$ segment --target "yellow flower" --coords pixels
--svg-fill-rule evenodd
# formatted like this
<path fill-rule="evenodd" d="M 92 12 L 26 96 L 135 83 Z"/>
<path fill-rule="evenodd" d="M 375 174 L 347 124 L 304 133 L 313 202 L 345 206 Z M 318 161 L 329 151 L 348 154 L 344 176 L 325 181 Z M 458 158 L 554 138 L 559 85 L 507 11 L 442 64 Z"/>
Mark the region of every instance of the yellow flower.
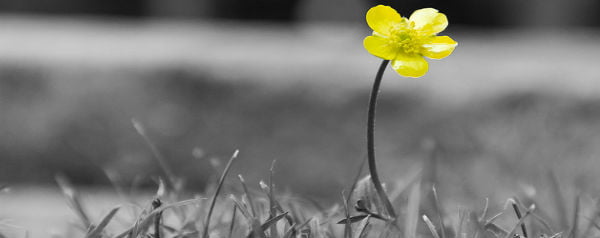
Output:
<path fill-rule="evenodd" d="M 447 36 L 437 36 L 438 33 L 442 31 L 447 27 L 448 23 L 446 16 L 435 9 L 431 8 L 426 8 L 414 11 L 409 18 L 401 17 L 397 11 L 388 6 L 379 5 L 371 8 L 367 13 L 366 18 L 367 23 L 373 31 L 372 36 L 367 36 L 364 40 L 363 44 L 368 52 L 380 58 L 391 61 L 392 68 L 400 75 L 408 77 L 422 77 L 428 70 L 428 62 L 423 58 L 424 56 L 432 59 L 441 59 L 451 54 L 458 43 Z"/>

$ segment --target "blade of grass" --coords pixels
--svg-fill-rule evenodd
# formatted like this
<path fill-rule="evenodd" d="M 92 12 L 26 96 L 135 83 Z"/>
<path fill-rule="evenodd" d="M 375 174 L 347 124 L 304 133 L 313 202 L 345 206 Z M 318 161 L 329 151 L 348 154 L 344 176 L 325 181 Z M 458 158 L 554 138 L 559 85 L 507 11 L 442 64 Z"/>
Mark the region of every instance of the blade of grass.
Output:
<path fill-rule="evenodd" d="M 351 236 L 350 236 L 352 231 L 350 219 L 350 210 L 348 204 L 349 199 L 347 199 L 344 193 L 344 191 L 341 192 L 343 205 L 345 219 L 344 226 L 344 233 L 343 237 L 346 238 L 351 238 Z"/>
<path fill-rule="evenodd" d="M 322 223 L 319 218 L 317 218 L 310 221 L 309 226 L 314 238 L 324 238 L 322 232 Z"/>
<path fill-rule="evenodd" d="M 439 234 L 437 232 L 435 227 L 429 218 L 425 215 L 423 215 L 422 218 L 425 223 L 434 237 L 435 238 L 440 238 Z"/>
<path fill-rule="evenodd" d="M 426 138 L 421 141 L 421 150 L 427 154 L 422 162 L 423 174 L 421 178 L 421 183 L 426 187 L 430 186 L 434 184 L 438 184 L 438 180 L 437 175 L 438 171 L 438 162 L 442 149 L 438 142 L 436 138 Z"/>
<path fill-rule="evenodd" d="M 261 226 L 260 222 L 256 219 L 253 219 L 252 223 L 251 224 L 251 228 L 252 228 L 248 237 L 253 238 L 267 238 L 262 229 Z"/>
<path fill-rule="evenodd" d="M 404 238 L 416 238 L 417 229 L 417 225 L 419 220 L 420 196 L 421 191 L 420 190 L 420 181 L 417 181 L 411 189 L 408 200 L 405 224 L 405 231 Z"/>
<path fill-rule="evenodd" d="M 368 216 L 364 219 L 363 219 L 359 225 L 354 233 L 353 237 L 355 238 L 359 238 L 363 237 L 365 231 L 367 226 L 368 226 L 370 218 L 370 216 Z"/>
<path fill-rule="evenodd" d="M 356 188 L 357 184 L 360 179 L 362 172 L 367 162 L 367 158 L 365 156 L 365 158 L 359 167 L 358 172 L 357 171 L 355 178 L 354 176 L 353 182 L 349 191 L 348 196 L 346 199 L 346 203 L 349 204 L 350 204 L 350 200 L 354 191 Z"/>
<path fill-rule="evenodd" d="M 210 223 L 210 219 L 212 215 L 216 201 L 216 200 L 225 180 L 226 177 L 229 171 L 234 160 L 238 157 L 239 151 L 240 150 L 236 150 L 231 157 L 228 162 L 219 180 L 219 182 L 216 190 L 212 198 L 212 199 L 209 210 L 206 216 L 202 238 L 208 238 L 208 231 Z"/>
<path fill-rule="evenodd" d="M 231 194 L 229 197 L 234 203 L 237 208 L 246 219 L 246 220 L 250 221 L 254 219 L 254 217 L 243 204 L 243 203 L 236 198 L 235 195 Z"/>
<path fill-rule="evenodd" d="M 562 236 L 562 232 L 558 232 L 560 233 L 557 233 L 551 236 L 550 238 L 561 238 Z"/>
<path fill-rule="evenodd" d="M 276 211 L 280 213 L 286 213 L 286 211 L 284 211 L 280 203 L 276 200 L 274 200 L 274 206 Z M 289 213 L 285 215 L 285 217 L 287 221 L 290 226 L 294 224 L 295 224 L 295 222 L 292 216 Z"/>
<path fill-rule="evenodd" d="M 120 207 L 115 207 L 108 212 L 97 226 L 86 235 L 86 238 L 100 238 L 102 232 L 106 227 L 110 221 L 111 221 L 115 214 L 119 211 Z"/>
<path fill-rule="evenodd" d="M 233 237 L 233 233 L 235 225 L 237 211 L 237 207 L 234 203 L 232 214 L 232 217 L 229 228 L 228 237 L 228 238 L 232 238 Z"/>
<path fill-rule="evenodd" d="M 560 225 L 563 230 L 567 229 L 570 224 L 566 215 L 568 212 L 566 206 L 566 202 L 560 187 L 560 185 L 555 173 L 551 170 L 549 170 L 548 173 L 551 191 L 553 195 L 552 197 L 553 199 L 554 205 L 557 209 L 557 215 L 560 219 Z"/>
<path fill-rule="evenodd" d="M 289 203 L 288 205 L 291 212 L 291 215 L 295 224 L 297 224 L 296 228 L 298 228 L 298 224 L 301 224 L 308 219 L 302 211 L 303 211 L 301 207 L 300 207 L 298 203 Z"/>
<path fill-rule="evenodd" d="M 480 223 L 483 223 L 483 227 L 486 231 L 490 231 L 498 237 L 503 237 L 505 236 L 510 232 L 500 227 L 494 223 L 493 222 L 497 219 L 502 215 L 503 215 L 507 208 L 508 208 L 508 204 L 510 203 L 510 199 L 505 203 L 503 211 L 500 212 L 494 215 L 488 219 L 486 220 L 484 216 Z M 487 213 L 489 204 L 487 198 L 485 207 L 486 205 L 485 212 L 483 213 Z"/>
<path fill-rule="evenodd" d="M 458 222 L 456 234 L 455 238 L 459 238 L 463 236 L 464 230 L 464 226 L 466 219 L 466 215 L 464 209 L 459 207 L 458 216 Z"/>
<path fill-rule="evenodd" d="M 154 238 L 161 238 L 161 232 L 160 227 L 162 215 L 162 212 L 160 212 L 156 214 L 154 218 Z M 159 198 L 155 198 L 157 199 L 153 200 L 152 205 L 153 210 L 159 209 L 162 204 L 161 200 Z M 158 194 L 159 197 L 161 193 L 159 192 L 158 192 L 159 196 Z M 159 191 L 161 190 L 160 188 Z"/>
<path fill-rule="evenodd" d="M 363 220 L 367 218 L 368 217 L 372 217 L 372 215 L 370 214 L 366 214 L 362 215 L 352 216 L 341 220 L 336 223 L 338 224 L 342 224 L 355 223 Z"/>
<path fill-rule="evenodd" d="M 488 224 L 492 223 L 502 215 L 504 214 L 504 210 L 503 212 L 500 212 L 493 216 L 484 223 Z"/>
<path fill-rule="evenodd" d="M 250 209 L 252 216 L 255 217 L 257 216 L 255 206 L 254 208 L 254 204 L 253 199 L 246 184 L 245 180 L 241 174 L 239 174 L 238 177 L 242 185 L 243 190 L 246 197 L 248 201 L 248 205 Z"/>
<path fill-rule="evenodd" d="M 516 215 L 519 220 L 522 218 L 522 214 L 521 213 L 518 205 L 516 201 L 512 199 L 511 198 L 512 207 Z M 521 227 L 522 233 L 525 238 L 528 238 L 528 235 L 525 223 L 521 223 Z"/>
<path fill-rule="evenodd" d="M 292 238 L 295 234 L 296 229 L 295 226 L 297 225 L 293 224 L 285 233 L 283 236 L 283 238 Z"/>
<path fill-rule="evenodd" d="M 542 217 L 536 213 L 532 213 L 531 216 L 541 224 L 544 226 L 545 230 L 546 228 L 549 234 L 554 234 L 555 232 L 554 230 L 548 222 Z"/>
<path fill-rule="evenodd" d="M 577 233 L 579 221 L 580 201 L 580 195 L 577 195 L 575 199 L 574 210 L 571 228 L 570 234 L 569 234 L 568 238 L 577 238 L 578 233 Z"/>
<path fill-rule="evenodd" d="M 265 231 L 270 228 L 273 228 L 278 221 L 285 217 L 288 213 L 289 212 L 286 212 L 269 219 L 262 224 L 261 227 L 262 230 Z M 276 231 L 272 229 L 271 230 L 271 237 L 274 237 L 276 233 Z"/>
<path fill-rule="evenodd" d="M 485 221 L 485 219 L 486 219 L 489 207 L 489 198 L 485 198 L 485 203 L 484 208 L 480 217 L 479 216 L 479 221 Z"/>
<path fill-rule="evenodd" d="M 396 201 L 400 196 L 403 193 L 412 185 L 418 181 L 420 180 L 422 173 L 422 169 L 415 169 L 406 176 L 406 179 L 404 179 L 397 183 L 394 190 L 390 192 L 390 197 L 389 195 L 391 201 Z"/>
<path fill-rule="evenodd" d="M 435 209 L 438 216 L 441 234 L 441 238 L 446 238 L 445 229 L 444 218 L 444 214 L 441 207 L 437 191 L 435 184 L 433 186 L 432 184 L 432 189 L 434 200 Z"/>
<path fill-rule="evenodd" d="M 126 194 L 124 186 L 120 176 L 116 173 L 116 171 L 106 168 L 104 168 L 104 173 L 110 182 L 112 186 L 115 190 L 117 194 L 117 195 L 121 200 L 130 204 L 135 204 L 135 201 Z M 128 210 L 130 215 L 133 217 L 137 216 L 136 215 L 136 208 L 132 206 L 128 206 Z"/>
<path fill-rule="evenodd" d="M 162 169 L 172 186 L 172 188 L 178 189 L 178 180 L 175 175 L 175 174 L 167 162 L 165 158 L 148 136 L 146 131 L 142 124 L 138 121 L 132 117 L 131 121 L 134 127 L 138 133 L 144 140 L 149 147 L 160 167 Z"/>
<path fill-rule="evenodd" d="M 512 234 L 514 234 L 519 227 L 521 227 L 521 226 L 527 217 L 531 214 L 534 209 L 535 211 L 535 206 L 536 205 L 532 204 L 529 209 L 526 210 L 526 211 L 512 229 L 508 232 L 504 238 L 510 238 Z"/>
<path fill-rule="evenodd" d="M 483 227 L 486 231 L 491 232 L 497 236 L 495 237 L 503 237 L 505 236 L 510 232 L 500 227 L 494 223 L 488 223 L 483 226 Z"/>
<path fill-rule="evenodd" d="M 67 178 L 64 175 L 58 174 L 54 177 L 58 185 L 66 199 L 69 206 L 79 217 L 85 229 L 87 229 L 92 225 L 89 217 L 87 213 L 83 208 L 79 195 L 77 191 Z"/>
<path fill-rule="evenodd" d="M 475 213 L 477 212 L 469 211 L 468 216 L 469 216 L 469 220 L 468 220 L 470 224 L 469 227 L 471 235 L 472 238 L 477 238 L 481 235 L 479 234 L 484 234 L 486 231 L 484 226 L 479 222 L 478 221 L 478 214 Z"/>
<path fill-rule="evenodd" d="M 297 225 L 297 230 L 300 231 L 309 225 L 309 224 L 313 219 L 314 218 L 309 218 L 298 226 Z"/>
<path fill-rule="evenodd" d="M 355 177 L 354 178 L 347 197 L 346 198 L 343 192 L 342 193 L 343 202 L 345 214 L 344 231 L 344 237 L 347 238 L 351 238 L 352 232 L 352 227 L 351 225 L 352 221 L 351 221 L 349 204 L 353 194 L 357 186 L 357 184 L 360 179 L 362 172 L 364 168 L 367 163 L 367 157 L 365 157 L 360 165 Z"/>
<path fill-rule="evenodd" d="M 274 168 L 277 160 L 273 160 L 271 164 L 269 178 L 269 191 L 268 195 L 269 203 L 269 219 L 273 219 L 277 217 L 276 215 L 277 213 L 275 206 L 274 187 L 274 183 L 273 179 L 274 175 Z M 270 228 L 270 237 L 274 237 L 276 233 L 276 227 L 274 226 L 269 226 Z M 287 214 L 285 212 L 284 216 Z"/>

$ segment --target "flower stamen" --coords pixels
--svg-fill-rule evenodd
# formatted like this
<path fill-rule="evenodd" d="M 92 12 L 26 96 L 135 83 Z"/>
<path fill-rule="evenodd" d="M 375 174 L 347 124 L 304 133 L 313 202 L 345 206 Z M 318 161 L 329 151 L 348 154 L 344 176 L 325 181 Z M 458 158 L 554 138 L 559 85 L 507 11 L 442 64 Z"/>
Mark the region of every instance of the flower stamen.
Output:
<path fill-rule="evenodd" d="M 394 26 L 390 31 L 390 46 L 407 55 L 411 55 L 418 54 L 424 49 L 422 49 L 423 41 L 423 37 L 417 31 L 413 29 L 400 26 Z"/>

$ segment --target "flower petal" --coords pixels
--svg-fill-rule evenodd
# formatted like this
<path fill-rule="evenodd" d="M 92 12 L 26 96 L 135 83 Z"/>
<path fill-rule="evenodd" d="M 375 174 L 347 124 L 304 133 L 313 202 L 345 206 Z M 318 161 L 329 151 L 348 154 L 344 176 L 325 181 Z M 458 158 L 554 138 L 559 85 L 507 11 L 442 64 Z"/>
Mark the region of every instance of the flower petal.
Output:
<path fill-rule="evenodd" d="M 390 60 L 395 58 L 397 54 L 393 47 L 388 41 L 386 38 L 384 38 L 377 36 L 368 36 L 364 39 L 363 44 L 366 50 L 373 55 L 374 55 L 383 59 Z"/>
<path fill-rule="evenodd" d="M 392 68 L 399 74 L 406 77 L 410 77 L 417 78 L 425 75 L 428 70 L 428 64 L 426 60 L 422 56 L 418 55 L 398 55 L 395 60 L 391 61 Z"/>
<path fill-rule="evenodd" d="M 431 8 L 424 8 L 414 11 L 409 18 L 410 22 L 414 23 L 414 29 L 420 30 L 425 34 L 430 35 L 434 35 L 442 31 L 447 27 L 448 23 L 447 17 L 443 14 L 438 12 L 438 10 Z"/>
<path fill-rule="evenodd" d="M 368 11 L 366 15 L 366 19 L 367 23 L 372 30 L 383 35 L 388 36 L 390 35 L 390 30 L 394 24 L 401 23 L 402 19 L 399 13 L 391 7 L 382 5 L 377 6 L 373 7 Z"/>
<path fill-rule="evenodd" d="M 424 50 L 423 55 L 429 58 L 436 59 L 441 59 L 446 57 L 452 53 L 458 43 L 451 38 L 447 36 L 437 36 L 432 38 L 432 40 L 422 46 L 426 49 Z"/>

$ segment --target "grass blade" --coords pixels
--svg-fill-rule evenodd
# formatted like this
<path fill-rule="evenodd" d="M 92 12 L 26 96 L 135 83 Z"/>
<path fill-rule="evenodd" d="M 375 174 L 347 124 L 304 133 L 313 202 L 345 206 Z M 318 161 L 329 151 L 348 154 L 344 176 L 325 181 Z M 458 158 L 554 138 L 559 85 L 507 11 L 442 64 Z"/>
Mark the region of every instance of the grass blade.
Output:
<path fill-rule="evenodd" d="M 555 232 L 554 230 L 548 222 L 542 217 L 536 213 L 532 213 L 531 216 L 541 224 L 548 232 L 548 234 L 555 234 Z"/>
<path fill-rule="evenodd" d="M 283 236 L 283 238 L 292 238 L 295 234 L 296 228 L 294 223 L 285 233 Z"/>
<path fill-rule="evenodd" d="M 85 229 L 88 229 L 92 225 L 89 217 L 87 213 L 83 208 L 78 192 L 66 177 L 60 174 L 55 175 L 55 179 L 58 185 L 66 199 L 69 206 L 79 217 Z"/>
<path fill-rule="evenodd" d="M 572 223 L 571 227 L 571 231 L 568 237 L 571 238 L 577 238 L 578 233 L 577 232 L 579 221 L 580 202 L 580 197 L 578 194 L 575 199 L 574 211 Z"/>
<path fill-rule="evenodd" d="M 250 221 L 254 219 L 253 215 L 251 214 L 250 213 L 245 205 L 239 200 L 234 196 L 236 195 L 231 194 L 229 197 L 234 203 L 237 208 L 246 219 Z"/>
<path fill-rule="evenodd" d="M 560 225 L 562 229 L 563 230 L 567 229 L 570 224 L 566 215 L 568 212 L 566 206 L 565 198 L 564 197 L 559 184 L 558 179 L 553 171 L 549 171 L 548 174 L 549 180 L 551 184 L 550 185 L 551 191 L 554 196 L 550 196 L 553 198 L 554 205 L 557 209 L 557 215 L 560 219 Z"/>
<path fill-rule="evenodd" d="M 420 197 L 420 190 L 421 186 L 420 185 L 420 181 L 417 181 L 411 189 L 408 200 L 406 216 L 405 225 L 405 231 L 404 238 L 416 238 L 417 228 L 418 223 L 419 219 Z"/>
<path fill-rule="evenodd" d="M 511 199 L 512 206 L 518 219 L 520 220 L 522 217 L 520 210 L 518 206 L 518 205 L 515 200 Z M 521 227 L 522 233 L 525 238 L 527 238 L 529 237 L 527 231 L 525 223 L 523 223 L 525 222 L 521 223 Z"/>
<path fill-rule="evenodd" d="M 277 212 L 275 206 L 275 197 L 274 193 L 275 193 L 273 177 L 274 177 L 274 168 L 277 160 L 273 160 L 271 164 L 269 178 L 269 191 L 268 195 L 269 203 L 269 220 L 273 219 L 277 217 L 276 214 Z M 276 231 L 276 227 L 274 226 L 269 226 L 270 228 L 270 236 L 274 238 Z M 282 217 L 278 218 L 280 219 L 288 213 L 285 213 Z"/>
<path fill-rule="evenodd" d="M 212 199 L 209 210 L 205 219 L 205 221 L 203 233 L 202 238 L 208 238 L 208 231 L 210 223 L 210 219 L 212 215 L 216 201 L 218 195 L 223 185 L 225 179 L 229 171 L 234 160 L 238 157 L 239 151 L 240 150 L 236 150 L 233 154 L 231 158 L 229 160 L 219 180 L 219 182 L 217 188 L 212 198 Z"/>
<path fill-rule="evenodd" d="M 485 198 L 485 203 L 484 208 L 481 215 L 480 214 L 479 221 L 485 221 L 485 219 L 486 219 L 489 207 L 489 198 Z"/>
<path fill-rule="evenodd" d="M 399 199 L 404 192 L 418 181 L 420 181 L 420 180 L 422 173 L 422 169 L 415 169 L 407 175 L 406 178 L 397 182 L 395 187 L 390 193 L 390 198 L 392 202 L 393 202 Z"/>
<path fill-rule="evenodd" d="M 237 210 L 237 206 L 234 204 L 233 208 L 232 217 L 229 228 L 228 237 L 228 238 L 232 238 L 233 233 L 235 225 Z"/>
<path fill-rule="evenodd" d="M 252 228 L 248 237 L 251 238 L 267 238 L 263 231 L 260 223 L 257 219 L 253 219 L 252 224 L 251 222 Z"/>
<path fill-rule="evenodd" d="M 121 207 L 116 207 L 112 209 L 109 212 L 93 230 L 86 235 L 86 238 L 100 238 L 102 232 L 106 227 L 120 208 Z"/>
<path fill-rule="evenodd" d="M 346 197 L 343 191 L 342 192 L 341 194 L 342 196 L 343 207 L 344 211 L 345 221 L 343 222 L 344 226 L 344 233 L 343 237 L 346 238 L 351 238 L 352 228 L 351 229 L 350 214 L 350 209 L 348 205 L 349 199 L 347 198 Z M 341 221 L 336 224 L 340 224 Z M 354 187 L 354 183 L 352 186 Z"/>
<path fill-rule="evenodd" d="M 514 227 L 508 232 L 504 238 L 510 238 L 512 234 L 514 234 L 519 227 L 523 224 L 526 218 L 531 214 L 534 209 L 535 211 L 535 205 L 532 204 L 529 209 L 528 208 L 524 215 L 522 215 L 522 216 Z"/>
<path fill-rule="evenodd" d="M 366 156 L 365 158 L 361 164 L 356 175 L 353 180 L 353 182 L 348 194 L 349 194 L 347 198 L 346 199 L 346 203 L 349 204 L 353 193 L 356 188 L 358 182 L 359 182 L 362 172 L 363 171 L 367 161 L 367 160 Z"/>
<path fill-rule="evenodd" d="M 354 233 L 353 237 L 356 238 L 360 238 L 364 236 L 366 229 L 369 223 L 370 217 L 371 216 L 369 216 L 365 217 L 361 222 L 359 226 L 358 226 L 356 231 Z"/>
<path fill-rule="evenodd" d="M 342 224 L 355 223 L 363 220 L 367 218 L 367 217 L 371 217 L 371 214 L 366 214 L 368 215 L 361 215 L 353 216 L 346 218 L 343 219 L 337 222 L 337 224 Z"/>
<path fill-rule="evenodd" d="M 255 210 L 253 199 L 246 184 L 245 180 L 241 174 L 239 174 L 238 177 L 242 185 L 243 190 L 246 198 L 248 201 L 248 205 L 250 208 L 251 213 L 253 217 L 255 217 L 257 216 L 256 209 Z"/>
<path fill-rule="evenodd" d="M 132 118 L 131 121 L 134 127 L 138 133 L 144 140 L 149 147 L 155 158 L 171 184 L 173 188 L 178 189 L 178 180 L 173 172 L 173 171 L 167 162 L 165 158 L 148 136 L 145 129 L 141 123 L 135 119 Z"/>
<path fill-rule="evenodd" d="M 425 223 L 434 237 L 435 238 L 440 238 L 439 234 L 437 232 L 435 227 L 429 218 L 425 215 L 423 215 L 422 218 Z"/>
<path fill-rule="evenodd" d="M 483 227 L 486 231 L 491 232 L 497 236 L 495 237 L 504 237 L 510 232 L 500 227 L 494 223 L 486 223 Z"/>
<path fill-rule="evenodd" d="M 285 217 L 288 213 L 289 212 L 286 212 L 269 219 L 262 224 L 261 227 L 262 230 L 265 231 L 269 228 L 271 228 L 275 227 L 274 225 L 280 220 Z M 275 229 L 271 229 L 271 237 L 273 237 L 275 233 L 274 230 Z"/>
<path fill-rule="evenodd" d="M 440 224 L 441 238 L 446 238 L 445 229 L 444 218 L 444 214 L 441 207 L 437 191 L 435 184 L 432 187 L 432 193 L 433 193 L 435 209 L 438 215 L 438 219 Z"/>

